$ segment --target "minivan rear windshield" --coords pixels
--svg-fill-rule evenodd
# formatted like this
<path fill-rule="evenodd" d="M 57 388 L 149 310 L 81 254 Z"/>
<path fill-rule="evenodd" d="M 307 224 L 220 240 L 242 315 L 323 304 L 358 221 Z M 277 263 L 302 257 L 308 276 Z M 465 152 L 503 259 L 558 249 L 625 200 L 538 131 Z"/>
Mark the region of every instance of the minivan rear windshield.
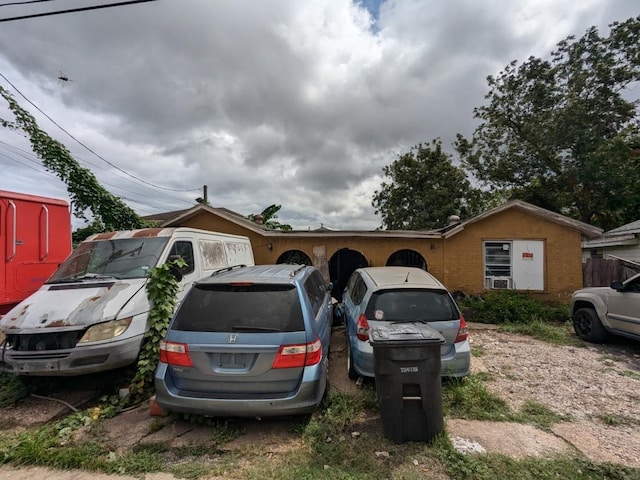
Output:
<path fill-rule="evenodd" d="M 454 320 L 459 318 L 459 312 L 455 303 L 448 293 L 442 290 L 414 289 L 399 289 L 397 290 L 385 290 L 374 293 L 367 306 L 366 315 L 368 319 L 384 321 L 439 321 Z"/>
<path fill-rule="evenodd" d="M 171 329 L 186 331 L 219 332 L 279 332 L 304 331 L 304 324 L 297 290 L 293 285 L 271 284 L 236 285 L 221 284 L 209 285 L 199 285 L 195 284 L 184 300 L 175 317 Z"/>

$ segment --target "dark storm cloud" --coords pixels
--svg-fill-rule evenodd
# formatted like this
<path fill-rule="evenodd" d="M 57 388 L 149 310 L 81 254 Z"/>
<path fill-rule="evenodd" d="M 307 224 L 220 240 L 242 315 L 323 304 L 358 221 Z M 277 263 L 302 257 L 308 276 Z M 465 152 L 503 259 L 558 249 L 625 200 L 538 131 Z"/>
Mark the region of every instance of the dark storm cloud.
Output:
<path fill-rule="evenodd" d="M 634 0 L 580 2 L 536 1 L 527 2 L 454 0 L 449 2 L 408 0 L 382 1 L 375 27 L 362 4 L 339 1 L 263 1 L 213 2 L 202 0 L 150 2 L 129 7 L 1 24 L 0 33 L 0 65 L 4 74 L 19 80 L 20 86 L 63 125 L 73 125 L 73 131 L 109 160 L 154 184 L 175 188 L 208 185 L 212 204 L 251 214 L 273 203 L 283 204 L 280 221 L 302 227 L 375 228 L 381 222 L 372 214 L 371 197 L 380 184 L 382 167 L 415 144 L 440 137 L 447 146 L 459 132 L 469 136 L 474 129 L 473 108 L 482 105 L 487 75 L 496 74 L 512 60 L 548 54 L 555 44 L 572 32 L 579 37 L 591 24 L 606 28 L 607 23 L 637 14 Z M 200 192 L 163 192 L 155 196 L 132 180 L 101 171 L 100 178 L 116 186 L 117 194 L 130 197 L 139 209 L 158 211 L 187 207 Z M 30 185 L 27 174 L 16 174 L 15 188 Z M 92 156 L 76 144 L 72 150 L 85 157 Z M 64 144 L 75 143 L 57 132 Z M 11 189 L 6 179 L 0 188 Z M 30 183 L 37 189 L 42 180 Z"/>

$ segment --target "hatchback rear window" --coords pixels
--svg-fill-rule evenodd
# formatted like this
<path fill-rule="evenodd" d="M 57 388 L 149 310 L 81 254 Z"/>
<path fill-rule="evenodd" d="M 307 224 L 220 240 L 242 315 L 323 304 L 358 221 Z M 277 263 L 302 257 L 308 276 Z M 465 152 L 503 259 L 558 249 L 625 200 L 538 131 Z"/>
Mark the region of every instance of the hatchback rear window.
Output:
<path fill-rule="evenodd" d="M 374 293 L 367 306 L 366 315 L 369 319 L 385 321 L 439 321 L 454 320 L 459 318 L 459 313 L 454 301 L 446 291 L 438 290 L 414 289 L 401 289 L 399 290 L 385 290 Z"/>
<path fill-rule="evenodd" d="M 287 332 L 304 330 L 304 323 L 297 290 L 294 285 L 267 285 L 263 284 L 241 285 L 217 284 L 213 285 L 195 285 L 184 300 L 171 327 L 173 330 L 212 332 Z"/>

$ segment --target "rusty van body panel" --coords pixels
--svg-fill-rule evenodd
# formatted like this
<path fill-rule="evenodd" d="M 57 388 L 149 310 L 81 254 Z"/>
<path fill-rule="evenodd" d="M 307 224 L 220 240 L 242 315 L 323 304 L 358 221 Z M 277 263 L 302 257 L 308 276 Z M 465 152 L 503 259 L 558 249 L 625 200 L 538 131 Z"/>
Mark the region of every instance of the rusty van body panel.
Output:
<path fill-rule="evenodd" d="M 254 265 L 253 252 L 248 238 L 188 228 L 148 228 L 136 230 L 102 233 L 91 236 L 77 247 L 41 288 L 8 312 L 0 321 L 0 329 L 6 337 L 0 370 L 23 375 L 77 375 L 113 369 L 133 363 L 137 358 L 143 336 L 148 326 L 147 319 L 150 308 L 146 287 L 151 269 L 179 256 L 188 264 L 183 268 L 178 297 L 179 302 L 193 282 L 210 274 L 217 269 L 239 264 Z"/>

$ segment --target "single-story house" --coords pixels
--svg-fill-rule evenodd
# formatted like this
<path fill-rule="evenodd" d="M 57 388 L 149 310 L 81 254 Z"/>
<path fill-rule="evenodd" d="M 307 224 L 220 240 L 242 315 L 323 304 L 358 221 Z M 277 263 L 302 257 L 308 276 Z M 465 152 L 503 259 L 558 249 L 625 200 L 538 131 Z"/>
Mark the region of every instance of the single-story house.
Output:
<path fill-rule="evenodd" d="M 453 218 L 449 225 L 430 231 L 394 231 L 386 230 L 364 231 L 327 229 L 283 231 L 270 229 L 230 210 L 199 204 L 190 209 L 144 217 L 166 227 L 185 226 L 248 236 L 252 243 L 256 264 L 283 263 L 304 263 L 316 265 L 326 278 L 334 283 L 333 295 L 339 298 L 349 276 L 356 268 L 363 266 L 410 265 L 426 269 L 453 291 L 476 294 L 492 289 L 511 289 L 530 292 L 544 299 L 567 300 L 573 291 L 582 287 L 581 240 L 601 236 L 601 229 L 519 200 L 513 200 L 464 221 Z"/>

